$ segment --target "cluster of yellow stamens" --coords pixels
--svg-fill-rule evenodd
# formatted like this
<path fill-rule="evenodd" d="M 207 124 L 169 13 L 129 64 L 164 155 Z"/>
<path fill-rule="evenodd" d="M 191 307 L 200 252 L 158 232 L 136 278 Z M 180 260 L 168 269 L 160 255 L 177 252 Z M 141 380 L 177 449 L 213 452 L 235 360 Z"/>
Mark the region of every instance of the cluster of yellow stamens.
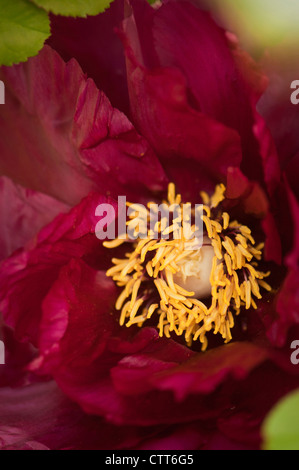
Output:
<path fill-rule="evenodd" d="M 114 266 L 107 271 L 107 276 L 112 277 L 116 284 L 123 289 L 117 300 L 115 307 L 120 312 L 120 324 L 128 327 L 135 324 L 141 326 L 150 319 L 156 317 L 160 336 L 170 337 L 172 333 L 184 336 L 188 345 L 199 339 L 203 350 L 207 349 L 208 341 L 206 335 L 210 331 L 221 334 L 225 344 L 232 339 L 231 330 L 234 326 L 234 316 L 239 314 L 242 307 L 246 309 L 257 307 L 254 298 L 261 299 L 260 286 L 270 292 L 271 288 L 264 280 L 270 273 L 263 273 L 257 269 L 262 254 L 263 244 L 256 245 L 249 228 L 235 221 L 231 221 L 228 213 L 221 210 L 221 204 L 225 197 L 225 185 L 218 185 L 212 197 L 205 193 L 200 193 L 203 201 L 201 217 L 204 225 L 204 246 L 191 249 L 196 240 L 190 241 L 189 232 L 196 229 L 188 217 L 178 225 L 174 215 L 170 227 L 163 218 L 156 222 L 154 232 L 161 236 L 154 240 L 152 230 L 147 230 L 147 236 L 130 241 L 130 250 L 125 255 L 124 259 L 112 259 Z M 188 289 L 188 275 L 200 285 L 205 274 L 196 268 L 201 266 L 205 246 L 212 252 L 211 261 L 208 272 L 209 291 L 203 291 L 200 295 Z M 175 194 L 175 185 L 169 184 L 168 201 L 164 201 L 171 213 L 174 207 L 182 206 L 181 196 Z M 130 240 L 121 238 L 103 244 L 108 248 L 115 248 Z M 136 219 L 134 213 L 135 204 L 127 204 L 133 210 L 127 224 L 129 228 Z M 152 204 L 150 201 L 147 205 L 145 220 L 149 220 Z M 180 237 L 173 236 L 180 229 Z M 164 235 L 170 235 L 167 240 Z"/>

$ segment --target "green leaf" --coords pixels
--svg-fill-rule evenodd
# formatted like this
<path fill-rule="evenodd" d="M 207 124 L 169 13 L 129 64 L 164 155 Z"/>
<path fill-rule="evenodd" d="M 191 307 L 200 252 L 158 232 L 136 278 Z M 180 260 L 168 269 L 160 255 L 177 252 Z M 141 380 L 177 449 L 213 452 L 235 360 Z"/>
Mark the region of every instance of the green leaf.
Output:
<path fill-rule="evenodd" d="M 87 17 L 85 16 L 89 15 L 96 15 L 105 10 L 110 4 L 112 0 L 31 0 L 38 6 L 44 8 L 47 12 L 51 12 L 58 15 Z"/>
<path fill-rule="evenodd" d="M 25 0 L 16 0 L 10 1 L 4 0 L 0 0 L 0 65 L 12 65 L 27 60 L 27 58 L 37 54 L 50 34 L 50 28 L 49 19 L 47 13 Z"/>
<path fill-rule="evenodd" d="M 262 432 L 264 443 L 264 448 L 267 450 L 299 450 L 299 389 L 283 399 L 275 406 L 266 419 L 263 425 Z"/>

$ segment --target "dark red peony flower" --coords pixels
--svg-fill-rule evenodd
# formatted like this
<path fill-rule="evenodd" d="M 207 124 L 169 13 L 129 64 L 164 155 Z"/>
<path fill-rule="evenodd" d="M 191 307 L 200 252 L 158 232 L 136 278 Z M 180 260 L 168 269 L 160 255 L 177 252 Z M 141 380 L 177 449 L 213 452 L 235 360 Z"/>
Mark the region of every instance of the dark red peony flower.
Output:
<path fill-rule="evenodd" d="M 240 49 L 236 38 L 218 26 L 197 2 L 171 0 L 153 8 L 145 0 L 115 1 L 106 13 L 86 19 L 52 17 L 52 37 L 38 56 L 21 65 L 1 69 L 0 78 L 6 85 L 6 105 L 0 107 L 1 239 L 0 307 L 5 323 L 2 328 L 7 348 L 7 364 L 0 369 L 0 440 L 2 448 L 67 449 L 255 449 L 261 446 L 260 425 L 275 401 L 299 384 L 298 370 L 290 362 L 290 345 L 299 330 L 298 267 L 299 208 L 294 180 L 299 171 L 296 158 L 298 150 L 294 141 L 292 162 L 282 143 L 289 130 L 285 125 L 277 127 L 273 119 L 275 102 L 265 95 L 259 105 L 262 115 L 257 112 L 257 105 L 269 82 L 255 62 Z M 156 202 L 205 204 L 204 229 L 211 260 L 203 263 L 206 251 L 192 255 L 161 242 L 101 243 L 95 235 L 97 205 L 107 202 L 117 209 L 117 198 L 122 194 L 132 203 Z M 190 278 L 196 279 L 196 291 L 191 295 Z"/>

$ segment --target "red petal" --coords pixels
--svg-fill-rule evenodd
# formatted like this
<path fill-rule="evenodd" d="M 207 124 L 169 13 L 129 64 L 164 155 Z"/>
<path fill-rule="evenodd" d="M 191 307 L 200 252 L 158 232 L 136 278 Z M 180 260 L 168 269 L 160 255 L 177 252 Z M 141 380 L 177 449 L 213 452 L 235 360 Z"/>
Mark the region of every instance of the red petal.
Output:
<path fill-rule="evenodd" d="M 264 174 L 258 141 L 253 131 L 257 119 L 256 108 L 257 101 L 267 81 L 251 58 L 240 51 L 235 40 L 216 24 L 208 14 L 202 11 L 190 2 L 169 1 L 154 11 L 144 2 L 133 0 L 131 2 L 133 15 L 126 20 L 125 29 L 131 52 L 126 48 L 129 61 L 133 60 L 152 72 L 160 67 L 167 68 L 171 67 L 181 72 L 185 80 L 186 95 L 193 108 L 214 119 L 228 128 L 233 129 L 240 135 L 243 154 L 242 169 L 247 176 L 262 183 L 264 179 Z M 156 149 L 158 144 L 153 142 L 154 133 L 149 129 L 154 121 L 162 122 L 164 133 L 171 134 L 175 145 L 178 129 L 162 115 L 161 121 L 158 114 L 159 107 L 154 105 L 157 98 L 151 96 L 154 110 L 147 103 L 146 110 L 140 113 L 141 98 L 136 97 L 137 78 L 133 66 L 129 62 L 128 73 L 129 87 L 133 117 L 138 126 Z M 186 141 L 188 142 L 188 127 L 184 125 L 184 117 L 181 115 L 181 125 L 186 133 Z M 204 129 L 199 139 L 199 150 L 204 144 L 205 134 Z M 148 89 L 143 84 L 143 90 L 139 90 L 139 96 L 148 95 Z M 168 91 L 161 88 L 161 95 Z M 206 141 L 211 136 L 207 132 Z M 207 162 L 210 157 L 207 152 L 206 156 Z M 214 131 L 214 138 L 218 134 Z"/>
<path fill-rule="evenodd" d="M 157 69 L 153 71 L 148 71 L 129 60 L 129 67 L 130 83 L 129 87 L 134 119 L 140 129 L 160 157 L 170 179 L 176 182 L 179 191 L 183 193 L 185 199 L 198 199 L 199 191 L 203 189 L 212 189 L 219 180 L 224 180 L 224 176 L 228 167 L 238 165 L 241 160 L 241 153 L 240 140 L 236 132 L 228 128 L 190 107 L 187 100 L 187 93 L 185 79 L 179 71 L 174 69 Z"/>
<path fill-rule="evenodd" d="M 203 354 L 199 354 L 182 365 L 168 371 L 160 373 L 157 377 L 153 379 L 156 386 L 162 390 L 172 390 L 175 394 L 177 400 L 182 401 L 191 393 L 208 394 L 215 390 L 218 385 L 223 382 L 228 377 L 232 377 L 236 379 L 244 379 L 251 371 L 268 358 L 268 354 L 266 350 L 250 343 L 242 342 L 244 343 L 234 343 L 216 348 Z"/>
<path fill-rule="evenodd" d="M 0 177 L 0 217 L 2 225 L 0 239 L 0 260 L 1 260 L 12 254 L 16 249 L 20 248 L 24 245 L 45 225 L 60 213 L 70 210 L 68 206 L 44 194 L 29 190 L 15 184 L 6 177 Z"/>
<path fill-rule="evenodd" d="M 266 92 L 261 99 L 259 103 L 258 108 L 265 119 L 271 131 L 278 152 L 281 170 L 286 173 L 290 185 L 295 195 L 299 198 L 298 184 L 299 170 L 299 161 L 298 157 L 299 147 L 298 129 L 299 107 L 291 102 L 291 94 L 297 91 L 291 87 L 292 82 L 298 79 L 298 49 L 295 47 L 290 47 L 286 53 L 285 45 L 280 45 L 268 51 L 264 61 L 264 65 L 270 78 L 270 84 Z"/>
<path fill-rule="evenodd" d="M 95 265 L 100 257 L 105 270 L 105 257 L 110 260 L 110 253 L 103 249 L 101 244 L 95 235 L 95 228 L 99 218 L 95 216 L 96 207 L 102 202 L 116 204 L 111 200 L 98 195 L 90 195 L 68 213 L 59 216 L 39 233 L 38 237 L 30 242 L 24 249 L 2 263 L 0 275 L 0 303 L 4 318 L 8 325 L 14 328 L 18 339 L 29 339 L 35 342 L 38 336 L 41 311 L 41 304 L 45 296 L 56 279 L 62 266 L 69 263 L 72 258 L 88 257 L 92 254 L 91 260 Z"/>
<path fill-rule="evenodd" d="M 43 369 L 49 369 L 55 373 L 55 367 L 59 367 L 62 363 L 73 369 L 88 368 L 93 362 L 99 358 L 104 350 L 117 322 L 111 315 L 116 298 L 116 287 L 113 281 L 107 277 L 103 271 L 96 271 L 81 262 L 73 260 L 70 264 L 61 270 L 59 277 L 43 301 L 43 314 L 40 331 L 39 348 L 42 357 L 38 362 L 43 361 Z"/>
<path fill-rule="evenodd" d="M 49 46 L 45 46 L 38 56 L 31 59 L 26 63 L 9 68 L 1 68 L 1 77 L 6 85 L 6 105 L 0 108 L 0 168 L 3 173 L 26 187 L 46 193 L 70 204 L 76 204 L 93 189 L 101 188 L 101 192 L 117 196 L 121 194 L 130 196 L 131 200 L 136 199 L 144 186 L 152 190 L 163 190 L 167 184 L 164 173 L 157 159 L 144 139 L 140 137 L 126 117 L 119 111 L 113 108 L 104 94 L 98 90 L 91 80 L 87 80 L 77 62 L 73 60 L 67 64 Z"/>
<path fill-rule="evenodd" d="M 94 80 L 99 89 L 103 90 L 111 102 L 113 106 L 124 112 L 129 116 L 129 99 L 127 87 L 126 68 L 123 48 L 115 29 L 119 28 L 124 16 L 124 0 L 117 0 L 112 2 L 107 10 L 101 14 L 96 16 L 90 16 L 86 18 L 74 18 L 51 15 L 51 36 L 47 42 L 67 61 L 74 57 L 77 60 L 85 73 Z"/>
<path fill-rule="evenodd" d="M 276 310 L 278 317 L 273 323 L 268 333 L 269 337 L 274 344 L 281 347 L 285 344 L 286 336 L 290 327 L 299 323 L 299 234 L 299 207 L 298 202 L 290 189 L 287 187 L 290 206 L 292 211 L 294 227 L 294 246 L 292 251 L 286 259 L 286 264 L 288 268 L 288 274 L 276 298 Z"/>
<path fill-rule="evenodd" d="M 148 438 L 158 434 L 162 429 L 149 428 L 119 427 L 114 426 L 97 417 L 85 415 L 79 407 L 66 399 L 58 389 L 55 383 L 50 382 L 31 385 L 20 389 L 0 389 L 0 450 L 103 450 L 135 448 Z"/>

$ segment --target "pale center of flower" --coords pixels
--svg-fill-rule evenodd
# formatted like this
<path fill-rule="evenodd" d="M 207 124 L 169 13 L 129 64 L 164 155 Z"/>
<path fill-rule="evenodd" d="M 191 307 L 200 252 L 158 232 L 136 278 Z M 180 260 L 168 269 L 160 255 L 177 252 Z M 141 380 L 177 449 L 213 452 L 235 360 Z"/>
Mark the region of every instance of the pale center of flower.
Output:
<path fill-rule="evenodd" d="M 208 237 L 204 237 L 203 242 L 203 246 L 198 250 L 194 251 L 190 251 L 190 255 L 177 263 L 181 270 L 173 276 L 174 282 L 187 291 L 194 293 L 194 297 L 201 299 L 208 298 L 211 294 L 211 288 L 212 290 L 210 279 L 215 251 Z"/>

